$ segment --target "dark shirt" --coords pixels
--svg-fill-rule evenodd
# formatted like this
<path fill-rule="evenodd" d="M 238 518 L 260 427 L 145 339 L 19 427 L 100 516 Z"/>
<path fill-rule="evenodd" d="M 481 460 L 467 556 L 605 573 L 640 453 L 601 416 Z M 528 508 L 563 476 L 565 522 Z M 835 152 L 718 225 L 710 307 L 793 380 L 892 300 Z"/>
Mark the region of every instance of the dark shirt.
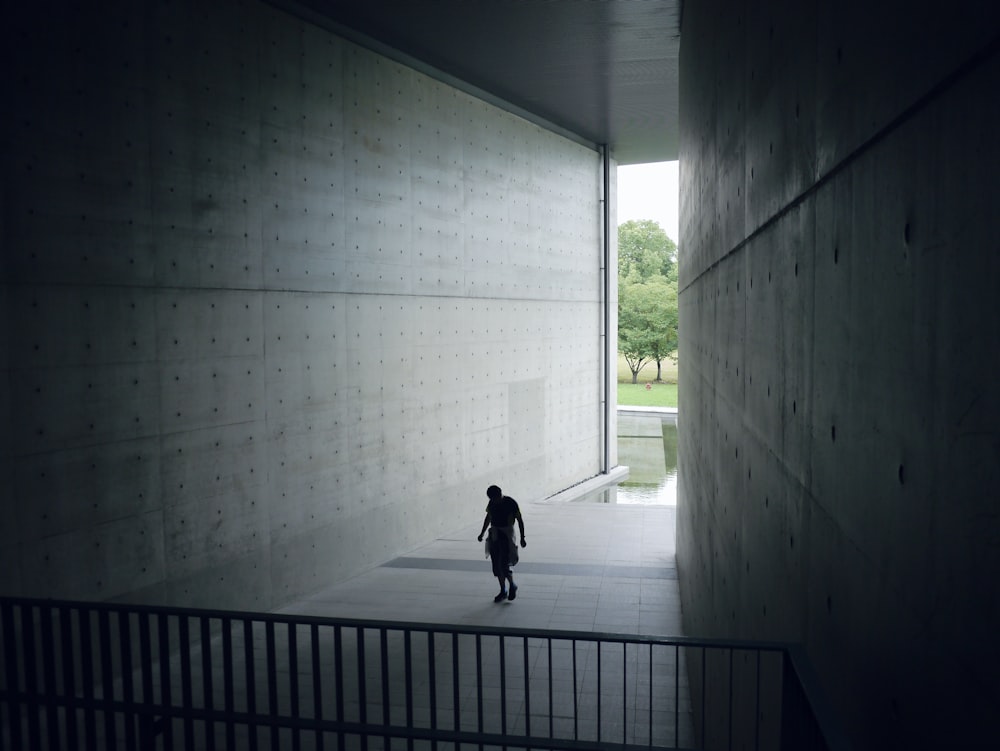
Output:
<path fill-rule="evenodd" d="M 516 500 L 507 496 L 504 496 L 497 500 L 490 500 L 487 507 L 486 512 L 489 517 L 491 525 L 497 527 L 508 527 L 513 525 L 516 519 L 520 517 L 520 512 Z"/>

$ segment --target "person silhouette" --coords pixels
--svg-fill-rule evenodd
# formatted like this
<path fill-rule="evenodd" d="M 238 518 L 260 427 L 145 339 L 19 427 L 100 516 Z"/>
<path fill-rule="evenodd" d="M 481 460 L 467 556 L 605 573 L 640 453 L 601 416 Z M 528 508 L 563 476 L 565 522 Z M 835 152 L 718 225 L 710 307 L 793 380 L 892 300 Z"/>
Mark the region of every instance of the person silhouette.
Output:
<path fill-rule="evenodd" d="M 494 597 L 494 602 L 500 602 L 505 598 L 511 601 L 515 599 L 518 588 L 513 579 L 512 568 L 519 560 L 518 550 L 514 537 L 514 526 L 515 520 L 519 528 L 521 548 L 526 547 L 523 519 L 517 502 L 512 498 L 504 495 L 498 486 L 492 485 L 486 490 L 489 500 L 486 510 L 486 514 L 478 540 L 482 541 L 489 526 L 489 534 L 486 544 L 486 551 L 491 559 L 493 573 L 500 583 L 500 592 Z M 504 585 L 509 581 L 509 589 Z"/>

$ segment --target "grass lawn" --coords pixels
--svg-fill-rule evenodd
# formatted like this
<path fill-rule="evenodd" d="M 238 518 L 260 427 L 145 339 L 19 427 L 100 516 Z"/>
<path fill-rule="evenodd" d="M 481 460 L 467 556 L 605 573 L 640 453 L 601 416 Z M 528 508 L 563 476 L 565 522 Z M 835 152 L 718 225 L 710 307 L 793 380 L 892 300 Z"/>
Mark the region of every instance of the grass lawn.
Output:
<path fill-rule="evenodd" d="M 648 363 L 640 369 L 637 384 L 631 384 L 632 374 L 624 358 L 619 355 L 617 376 L 618 384 L 618 405 L 677 407 L 677 364 L 675 360 L 667 359 L 661 363 L 661 383 L 655 382 L 656 374 L 656 362 Z M 650 389 L 645 388 L 649 383 Z"/>
<path fill-rule="evenodd" d="M 635 384 L 619 382 L 617 386 L 617 401 L 618 405 L 636 406 L 677 407 L 678 387 L 676 383 L 652 383 L 647 391 L 646 384 Z"/>

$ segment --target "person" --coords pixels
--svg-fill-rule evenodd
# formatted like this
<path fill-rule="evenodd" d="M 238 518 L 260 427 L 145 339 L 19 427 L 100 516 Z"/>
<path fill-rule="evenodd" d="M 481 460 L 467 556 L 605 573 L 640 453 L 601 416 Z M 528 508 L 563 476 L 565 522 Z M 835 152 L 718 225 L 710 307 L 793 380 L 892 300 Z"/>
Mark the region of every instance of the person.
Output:
<path fill-rule="evenodd" d="M 487 554 L 491 557 L 493 574 L 497 577 L 500 585 L 500 592 L 494 597 L 494 602 L 500 602 L 504 599 L 515 600 L 518 586 L 513 581 L 512 568 L 518 561 L 518 551 L 514 536 L 514 521 L 518 524 L 520 536 L 520 547 L 526 547 L 524 525 L 520 510 L 516 500 L 504 495 L 498 486 L 492 485 L 486 490 L 489 500 L 486 510 L 486 514 L 478 540 L 482 541 L 488 526 L 490 527 L 486 545 Z M 509 588 L 504 585 L 509 581 Z"/>

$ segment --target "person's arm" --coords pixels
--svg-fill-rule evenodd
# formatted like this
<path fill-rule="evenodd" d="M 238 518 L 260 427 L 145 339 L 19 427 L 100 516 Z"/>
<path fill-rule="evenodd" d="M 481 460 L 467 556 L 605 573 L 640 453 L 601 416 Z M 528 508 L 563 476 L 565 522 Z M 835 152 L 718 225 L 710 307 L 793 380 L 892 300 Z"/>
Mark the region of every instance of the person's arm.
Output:
<path fill-rule="evenodd" d="M 516 513 L 516 520 L 518 524 L 519 528 L 520 536 L 520 543 L 521 547 L 526 547 L 524 527 L 523 519 L 520 512 L 519 508 L 517 508 Z"/>
<path fill-rule="evenodd" d="M 481 541 L 485 533 L 489 523 L 489 514 L 487 513 L 484 519 L 483 525 L 480 533 L 478 536 L 478 540 Z M 523 531 L 522 534 L 523 536 Z"/>

